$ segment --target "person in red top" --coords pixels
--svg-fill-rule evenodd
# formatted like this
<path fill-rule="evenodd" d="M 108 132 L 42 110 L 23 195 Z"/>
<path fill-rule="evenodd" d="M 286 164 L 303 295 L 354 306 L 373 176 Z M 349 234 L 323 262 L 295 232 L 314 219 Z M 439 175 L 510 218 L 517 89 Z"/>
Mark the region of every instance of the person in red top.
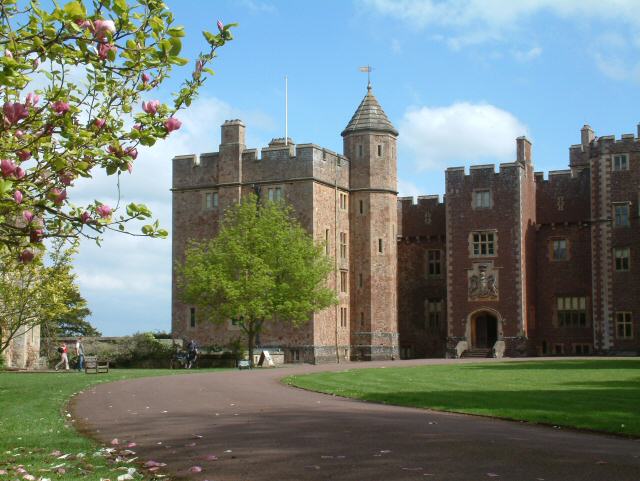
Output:
<path fill-rule="evenodd" d="M 64 364 L 66 370 L 68 371 L 69 369 L 68 352 L 68 348 L 66 342 L 63 342 L 59 348 L 57 349 L 61 356 L 61 360 L 55 366 L 55 370 L 57 371 L 59 370 L 60 366 Z"/>

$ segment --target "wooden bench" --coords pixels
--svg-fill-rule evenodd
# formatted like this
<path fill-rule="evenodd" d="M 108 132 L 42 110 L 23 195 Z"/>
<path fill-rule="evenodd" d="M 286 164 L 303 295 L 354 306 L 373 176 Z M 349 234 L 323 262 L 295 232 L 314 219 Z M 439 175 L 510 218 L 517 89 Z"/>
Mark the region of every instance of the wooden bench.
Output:
<path fill-rule="evenodd" d="M 90 374 L 109 373 L 109 361 L 100 360 L 97 356 L 85 356 L 85 373 Z"/>

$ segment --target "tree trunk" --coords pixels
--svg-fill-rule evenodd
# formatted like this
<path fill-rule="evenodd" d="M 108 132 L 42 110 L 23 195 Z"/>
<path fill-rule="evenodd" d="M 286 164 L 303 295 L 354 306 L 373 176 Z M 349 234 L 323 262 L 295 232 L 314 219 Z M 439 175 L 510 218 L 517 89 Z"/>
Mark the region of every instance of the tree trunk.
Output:
<path fill-rule="evenodd" d="M 249 362 L 250 368 L 254 367 L 253 361 L 253 357 L 254 341 L 255 333 L 253 329 L 253 327 L 251 327 L 247 332 L 248 340 Z"/>

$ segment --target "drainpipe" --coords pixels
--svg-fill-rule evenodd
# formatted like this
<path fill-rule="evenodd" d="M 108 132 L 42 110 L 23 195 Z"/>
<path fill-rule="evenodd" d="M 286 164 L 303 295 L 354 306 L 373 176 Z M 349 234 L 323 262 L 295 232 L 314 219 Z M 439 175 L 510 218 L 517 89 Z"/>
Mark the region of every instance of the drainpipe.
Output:
<path fill-rule="evenodd" d="M 338 261 L 338 165 L 339 157 L 336 155 L 334 166 L 334 246 L 334 278 L 336 293 L 340 300 L 340 291 L 338 281 L 338 272 L 339 268 Z M 339 336 L 339 328 L 338 324 L 339 320 L 340 303 L 337 303 L 335 310 L 336 317 L 335 326 L 335 339 L 336 357 L 337 363 L 340 363 L 339 346 L 338 340 Z"/>

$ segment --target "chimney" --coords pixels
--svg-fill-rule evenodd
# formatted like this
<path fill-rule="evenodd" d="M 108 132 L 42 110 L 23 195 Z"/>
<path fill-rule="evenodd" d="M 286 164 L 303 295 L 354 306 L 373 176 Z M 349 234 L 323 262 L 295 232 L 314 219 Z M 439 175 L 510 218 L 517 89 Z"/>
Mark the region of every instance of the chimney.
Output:
<path fill-rule="evenodd" d="M 581 130 L 581 144 L 584 146 L 588 145 L 594 140 L 595 136 L 593 129 L 587 124 L 585 124 Z"/>
<path fill-rule="evenodd" d="M 531 152 L 532 146 L 531 142 L 524 136 L 516 138 L 517 146 L 517 161 L 523 163 L 531 163 L 532 159 Z"/>

